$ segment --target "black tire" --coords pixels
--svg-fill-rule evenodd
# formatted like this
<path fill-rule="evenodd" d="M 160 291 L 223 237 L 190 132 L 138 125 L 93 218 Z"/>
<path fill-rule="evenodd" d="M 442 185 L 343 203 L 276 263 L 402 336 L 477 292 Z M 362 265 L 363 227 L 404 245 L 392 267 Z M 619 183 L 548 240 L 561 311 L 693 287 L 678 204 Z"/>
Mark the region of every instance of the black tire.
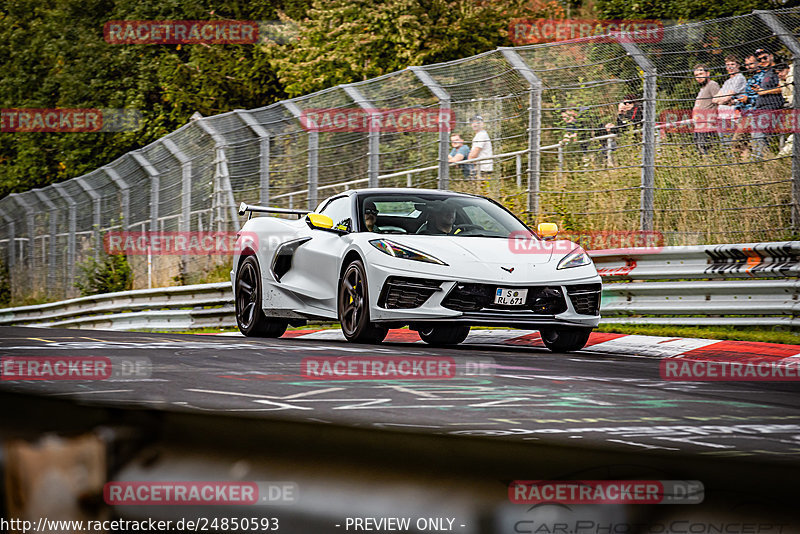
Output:
<path fill-rule="evenodd" d="M 356 343 L 380 343 L 387 335 L 388 329 L 374 325 L 370 322 L 369 311 L 369 304 L 367 283 L 365 270 L 363 264 L 360 260 L 354 260 L 346 267 L 341 280 L 338 295 L 338 315 L 343 334 L 348 341 Z"/>
<path fill-rule="evenodd" d="M 237 323 L 240 331 L 247 337 L 265 337 L 276 338 L 281 336 L 287 329 L 288 321 L 268 318 L 264 313 L 262 307 L 262 289 L 260 268 L 255 256 L 247 256 L 242 263 L 237 271 L 236 284 L 235 307 Z"/>
<path fill-rule="evenodd" d="M 588 341 L 592 329 L 584 328 L 554 328 L 552 329 L 543 329 L 540 331 L 542 340 L 547 348 L 553 352 L 570 352 L 577 351 L 583 348 Z"/>
<path fill-rule="evenodd" d="M 417 330 L 422 340 L 428 344 L 436 346 L 451 345 L 456 345 L 464 341 L 467 337 L 470 331 L 470 326 L 454 325 L 425 325 Z"/>

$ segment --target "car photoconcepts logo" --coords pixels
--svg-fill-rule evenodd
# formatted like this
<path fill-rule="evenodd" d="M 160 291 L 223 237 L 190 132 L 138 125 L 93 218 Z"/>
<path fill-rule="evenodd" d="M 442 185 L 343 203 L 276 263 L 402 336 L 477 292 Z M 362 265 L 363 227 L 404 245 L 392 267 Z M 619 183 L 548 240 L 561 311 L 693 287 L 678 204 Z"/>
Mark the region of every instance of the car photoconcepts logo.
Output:
<path fill-rule="evenodd" d="M 452 131 L 455 126 L 455 113 L 451 110 L 435 108 L 376 108 L 372 109 L 354 108 L 316 108 L 303 110 L 300 119 L 301 126 L 308 131 L 325 132 L 429 132 Z"/>
<path fill-rule="evenodd" d="M 511 502 L 519 504 L 536 504 L 547 503 L 570 504 L 700 504 L 704 498 L 704 487 L 701 481 L 663 480 L 538 480 L 534 481 L 513 481 L 508 488 L 508 497 Z"/>
<path fill-rule="evenodd" d="M 575 19 L 518 19 L 512 20 L 509 26 L 509 39 L 517 46 L 531 44 L 586 38 L 595 38 L 592 42 L 612 42 L 653 43 L 660 42 L 664 36 L 663 22 L 657 20 L 598 20 Z"/>
<path fill-rule="evenodd" d="M 259 237 L 253 232 L 201 232 L 197 231 L 181 232 L 124 232 L 109 232 L 104 235 L 104 248 L 107 254 L 146 255 L 227 255 L 239 254 L 246 249 L 258 252 Z"/>
<path fill-rule="evenodd" d="M 258 21 L 239 20 L 113 20 L 105 23 L 103 27 L 103 34 L 106 42 L 114 45 L 125 44 L 253 44 L 259 41 L 259 25 Z"/>
<path fill-rule="evenodd" d="M 115 481 L 104 484 L 103 492 L 104 502 L 109 505 L 270 505 L 295 503 L 298 497 L 298 486 L 293 482 L 216 481 Z"/>
<path fill-rule="evenodd" d="M 52 381 L 75 380 L 94 380 L 148 378 L 152 375 L 152 365 L 149 359 L 145 357 L 124 357 L 72 356 L 50 357 L 24 356 L 20 357 L 6 357 L 0 358 L 0 381 Z"/>
<path fill-rule="evenodd" d="M 0 133 L 94 133 L 132 131 L 140 130 L 142 123 L 142 113 L 135 109 L 58 108 L 5 108 L 0 110 Z"/>

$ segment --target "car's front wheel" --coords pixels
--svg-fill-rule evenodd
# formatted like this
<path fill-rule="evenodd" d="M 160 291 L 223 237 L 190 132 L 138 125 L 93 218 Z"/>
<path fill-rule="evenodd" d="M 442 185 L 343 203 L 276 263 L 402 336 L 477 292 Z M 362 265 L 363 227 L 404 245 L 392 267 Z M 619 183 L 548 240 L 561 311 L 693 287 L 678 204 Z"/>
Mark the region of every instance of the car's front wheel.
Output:
<path fill-rule="evenodd" d="M 464 341 L 467 337 L 470 330 L 470 326 L 452 325 L 427 325 L 418 329 L 418 333 L 423 341 L 429 344 L 438 346 L 447 345 L 455 345 Z"/>
<path fill-rule="evenodd" d="M 546 347 L 553 352 L 570 352 L 577 351 L 583 348 L 588 341 L 592 329 L 584 328 L 551 328 L 540 330 L 541 337 Z"/>
<path fill-rule="evenodd" d="M 255 256 L 248 256 L 244 260 L 237 272 L 236 281 L 235 310 L 238 328 L 247 337 L 280 337 L 287 330 L 288 322 L 266 317 L 262 308 L 262 289 L 260 269 Z"/>
<path fill-rule="evenodd" d="M 370 322 L 368 290 L 365 270 L 363 264 L 360 260 L 355 260 L 347 266 L 341 279 L 338 298 L 338 314 L 344 336 L 349 341 L 359 343 L 380 343 L 387 335 L 388 329 L 374 325 Z"/>

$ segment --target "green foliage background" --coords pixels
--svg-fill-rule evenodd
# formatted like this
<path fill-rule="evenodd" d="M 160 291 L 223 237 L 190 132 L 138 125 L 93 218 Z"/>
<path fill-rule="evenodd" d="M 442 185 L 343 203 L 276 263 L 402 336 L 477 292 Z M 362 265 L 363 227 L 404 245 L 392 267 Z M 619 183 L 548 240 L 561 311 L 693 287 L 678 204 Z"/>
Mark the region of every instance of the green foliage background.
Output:
<path fill-rule="evenodd" d="M 185 124 L 195 111 L 207 116 L 239 108 L 253 108 L 339 84 L 368 79 L 413 65 L 423 65 L 466 57 L 501 46 L 510 46 L 508 31 L 510 20 L 523 17 L 594 16 L 601 18 L 710 18 L 790 5 L 800 0 L 778 5 L 771 0 L 679 0 L 664 3 L 647 0 L 585 0 L 509 0 L 223 0 L 4 0 L 0 7 L 0 108 L 136 108 L 143 114 L 143 127 L 139 131 L 114 133 L 0 133 L 0 197 L 79 176 L 151 142 Z M 295 37 L 287 42 L 267 42 L 255 45 L 109 45 L 103 39 L 103 26 L 108 20 L 193 20 L 224 19 L 270 21 L 294 30 Z"/>

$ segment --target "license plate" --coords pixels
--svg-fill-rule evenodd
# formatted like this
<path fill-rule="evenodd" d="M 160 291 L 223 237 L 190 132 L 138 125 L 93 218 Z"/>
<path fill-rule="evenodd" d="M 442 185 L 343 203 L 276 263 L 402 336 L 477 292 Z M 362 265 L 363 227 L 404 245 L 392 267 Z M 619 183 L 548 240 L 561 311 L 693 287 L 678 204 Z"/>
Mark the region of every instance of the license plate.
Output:
<path fill-rule="evenodd" d="M 501 305 L 515 306 L 524 305 L 527 297 L 527 289 L 517 289 L 497 288 L 494 303 Z"/>

